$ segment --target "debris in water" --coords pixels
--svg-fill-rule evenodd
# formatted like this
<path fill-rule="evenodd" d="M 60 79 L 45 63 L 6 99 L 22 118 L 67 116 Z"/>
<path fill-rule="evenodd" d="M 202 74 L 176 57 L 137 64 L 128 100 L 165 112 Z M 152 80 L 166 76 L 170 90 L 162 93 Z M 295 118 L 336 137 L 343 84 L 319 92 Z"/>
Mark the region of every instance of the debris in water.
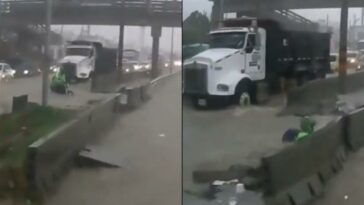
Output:
<path fill-rule="evenodd" d="M 159 137 L 165 137 L 165 134 L 161 133 L 160 135 L 159 133 Z"/>
<path fill-rule="evenodd" d="M 348 199 L 348 195 L 345 195 L 344 198 L 346 201 Z"/>

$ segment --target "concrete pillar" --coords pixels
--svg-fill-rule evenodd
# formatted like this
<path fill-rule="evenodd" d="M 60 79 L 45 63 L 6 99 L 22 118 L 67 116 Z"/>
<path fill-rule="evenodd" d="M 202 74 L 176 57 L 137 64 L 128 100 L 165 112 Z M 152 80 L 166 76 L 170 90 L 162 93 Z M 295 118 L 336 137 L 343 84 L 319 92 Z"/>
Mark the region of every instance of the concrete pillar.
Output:
<path fill-rule="evenodd" d="M 159 65 L 158 61 L 159 55 L 159 41 L 161 34 L 162 27 L 160 26 L 152 26 L 151 33 L 153 39 L 152 48 L 152 77 L 157 77 L 159 73 Z"/>
<path fill-rule="evenodd" d="M 124 24 L 120 24 L 119 27 L 119 38 L 118 42 L 117 59 L 117 69 L 118 75 L 117 79 L 120 83 L 121 79 L 122 71 L 122 62 L 124 46 Z"/>
<path fill-rule="evenodd" d="M 339 59 L 339 89 L 341 94 L 344 94 L 346 91 L 346 83 L 347 61 L 347 46 L 348 18 L 348 0 L 343 0 L 342 3 L 341 10 L 340 31 L 340 38 Z"/>

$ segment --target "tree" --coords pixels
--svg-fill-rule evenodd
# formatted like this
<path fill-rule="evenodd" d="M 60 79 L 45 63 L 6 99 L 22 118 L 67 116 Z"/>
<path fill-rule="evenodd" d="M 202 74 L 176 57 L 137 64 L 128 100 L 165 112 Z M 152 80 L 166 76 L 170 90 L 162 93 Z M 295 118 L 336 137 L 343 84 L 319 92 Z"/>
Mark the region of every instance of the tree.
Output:
<path fill-rule="evenodd" d="M 199 11 L 195 11 L 190 14 L 190 15 L 183 23 L 183 43 L 184 45 L 198 43 L 203 43 L 206 41 L 206 37 L 210 29 L 210 22 L 206 14 L 207 13 L 200 13 Z"/>

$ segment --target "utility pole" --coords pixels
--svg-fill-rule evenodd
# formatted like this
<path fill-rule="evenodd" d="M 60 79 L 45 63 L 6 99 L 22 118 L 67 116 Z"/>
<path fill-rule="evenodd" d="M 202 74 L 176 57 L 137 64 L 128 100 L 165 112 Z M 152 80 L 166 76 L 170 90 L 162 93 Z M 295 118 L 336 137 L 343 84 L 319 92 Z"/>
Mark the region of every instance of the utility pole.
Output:
<path fill-rule="evenodd" d="M 174 64 L 173 58 L 174 54 L 174 27 L 172 27 L 171 34 L 171 44 L 170 59 L 170 66 L 169 64 L 170 69 L 170 73 L 172 73 L 172 71 Z"/>
<path fill-rule="evenodd" d="M 87 36 L 89 37 L 91 34 L 91 26 L 89 25 L 87 25 Z"/>
<path fill-rule="evenodd" d="M 140 42 L 140 53 L 144 58 L 145 54 L 145 50 L 144 52 L 145 46 L 145 27 L 143 26 L 141 27 L 140 28 L 140 40 L 139 38 Z M 141 57 L 140 55 L 139 58 Z M 141 60 L 140 58 L 139 60 Z"/>
<path fill-rule="evenodd" d="M 342 0 L 341 12 L 340 23 L 340 38 L 339 59 L 339 90 L 341 94 L 345 94 L 346 90 L 346 85 L 347 65 L 347 42 L 348 22 L 348 0 Z"/>
<path fill-rule="evenodd" d="M 45 6 L 46 12 L 46 36 L 45 47 L 45 51 L 44 56 L 45 54 L 45 63 L 43 68 L 42 77 L 42 105 L 47 107 L 48 103 L 48 98 L 49 78 L 49 74 L 50 60 L 49 56 L 51 35 L 51 30 L 52 10 L 52 1 L 54 0 L 46 0 Z"/>
<path fill-rule="evenodd" d="M 224 0 L 220 0 L 220 6 L 219 21 L 219 27 L 223 27 L 224 15 Z"/>

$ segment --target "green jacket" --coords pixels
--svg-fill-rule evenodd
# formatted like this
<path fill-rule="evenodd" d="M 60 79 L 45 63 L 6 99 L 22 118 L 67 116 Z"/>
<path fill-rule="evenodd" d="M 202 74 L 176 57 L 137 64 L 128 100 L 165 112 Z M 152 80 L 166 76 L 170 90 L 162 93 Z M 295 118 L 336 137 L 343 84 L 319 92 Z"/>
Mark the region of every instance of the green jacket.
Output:
<path fill-rule="evenodd" d="M 295 139 L 295 141 L 300 141 L 305 139 L 309 137 L 313 134 L 316 123 L 312 118 L 307 117 L 303 117 L 301 120 L 301 130 L 298 134 Z"/>
<path fill-rule="evenodd" d="M 62 85 L 62 86 L 67 84 L 66 82 L 66 78 L 64 74 L 61 74 L 59 71 L 57 74 L 53 76 L 51 82 L 51 86 L 57 86 Z"/>

